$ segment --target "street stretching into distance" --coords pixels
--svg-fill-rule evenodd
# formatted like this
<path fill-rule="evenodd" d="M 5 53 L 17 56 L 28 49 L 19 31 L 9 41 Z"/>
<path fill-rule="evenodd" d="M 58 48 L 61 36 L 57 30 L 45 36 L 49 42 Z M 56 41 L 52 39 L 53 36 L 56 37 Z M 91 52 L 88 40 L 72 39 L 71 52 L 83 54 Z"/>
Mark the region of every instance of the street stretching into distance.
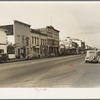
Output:
<path fill-rule="evenodd" d="M 31 60 L 17 62 L 3 63 L 0 64 L 0 88 L 9 88 L 13 87 L 18 88 L 30 87 L 37 88 L 35 87 L 44 88 L 42 87 L 49 88 L 64 88 L 62 87 L 69 88 L 90 88 L 94 87 L 96 88 L 100 87 L 100 64 L 96 63 L 85 63 L 84 58 L 85 58 L 85 54 L 82 54 L 78 55 L 74 55 L 58 57 L 47 58 L 43 59 Z"/>

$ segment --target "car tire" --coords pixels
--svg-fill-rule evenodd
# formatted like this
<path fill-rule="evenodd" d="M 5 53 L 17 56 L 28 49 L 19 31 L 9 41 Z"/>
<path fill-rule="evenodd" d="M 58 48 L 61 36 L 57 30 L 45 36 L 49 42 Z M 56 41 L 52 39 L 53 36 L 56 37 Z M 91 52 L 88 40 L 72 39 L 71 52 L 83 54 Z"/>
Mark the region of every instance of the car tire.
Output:
<path fill-rule="evenodd" d="M 89 56 L 89 60 L 91 61 L 94 60 L 95 57 L 93 56 Z"/>
<path fill-rule="evenodd" d="M 100 65 L 100 62 L 98 62 L 99 63 Z"/>
<path fill-rule="evenodd" d="M 84 62 L 87 63 L 87 61 Z"/>

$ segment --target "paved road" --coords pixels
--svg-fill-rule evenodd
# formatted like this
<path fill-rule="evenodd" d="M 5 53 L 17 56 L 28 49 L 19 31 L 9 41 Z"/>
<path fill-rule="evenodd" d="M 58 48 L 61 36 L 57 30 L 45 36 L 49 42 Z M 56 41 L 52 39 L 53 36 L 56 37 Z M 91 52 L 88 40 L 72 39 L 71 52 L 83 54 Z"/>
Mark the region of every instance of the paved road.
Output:
<path fill-rule="evenodd" d="M 21 88 L 26 87 L 31 87 L 35 88 L 37 87 L 41 88 L 45 87 L 50 88 L 48 87 L 53 88 L 57 87 L 58 88 L 62 87 L 74 88 L 91 87 L 100 87 L 100 64 L 96 63 L 85 63 L 84 60 L 85 55 L 72 55 L 70 56 L 58 57 L 42 59 L 35 60 L 31 60 L 18 62 L 8 63 L 4 63 L 0 64 L 0 87 L 8 88 L 13 87 L 17 88 L 17 87 Z"/>

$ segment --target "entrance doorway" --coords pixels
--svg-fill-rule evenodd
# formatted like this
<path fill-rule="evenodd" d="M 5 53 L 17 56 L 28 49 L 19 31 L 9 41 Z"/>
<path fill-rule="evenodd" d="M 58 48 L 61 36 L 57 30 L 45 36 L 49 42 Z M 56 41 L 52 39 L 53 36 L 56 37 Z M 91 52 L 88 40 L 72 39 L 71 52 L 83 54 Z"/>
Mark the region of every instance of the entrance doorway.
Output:
<path fill-rule="evenodd" d="M 20 59 L 20 49 L 18 49 L 18 59 Z"/>

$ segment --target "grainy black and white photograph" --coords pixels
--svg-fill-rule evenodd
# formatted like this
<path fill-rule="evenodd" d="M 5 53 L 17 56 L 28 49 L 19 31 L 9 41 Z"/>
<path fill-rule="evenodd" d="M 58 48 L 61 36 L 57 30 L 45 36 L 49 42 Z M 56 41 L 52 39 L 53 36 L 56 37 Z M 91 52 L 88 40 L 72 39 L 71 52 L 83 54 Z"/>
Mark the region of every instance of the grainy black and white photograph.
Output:
<path fill-rule="evenodd" d="M 9 2 L 0 2 L 0 88 L 43 88 L 44 92 L 48 88 L 100 88 L 100 2 L 80 2 L 82 1 L 74 2 L 57 2 L 59 1 L 51 2 L 45 2 L 41 1 L 35 2 L 36 1 L 26 2 L 28 1 L 21 2 L 15 1 L 17 2 Z"/>

